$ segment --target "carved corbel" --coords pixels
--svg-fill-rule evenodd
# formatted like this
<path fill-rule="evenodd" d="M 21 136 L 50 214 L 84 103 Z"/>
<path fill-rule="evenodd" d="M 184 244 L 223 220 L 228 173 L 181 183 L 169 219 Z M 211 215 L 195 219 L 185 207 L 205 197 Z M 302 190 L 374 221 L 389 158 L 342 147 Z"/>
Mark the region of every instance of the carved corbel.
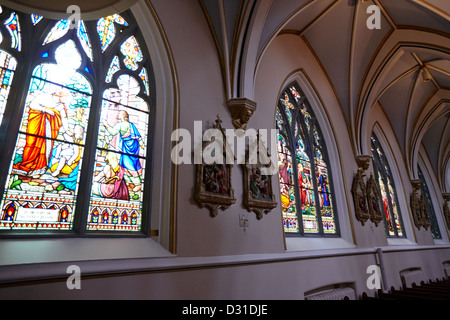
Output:
<path fill-rule="evenodd" d="M 443 196 L 445 202 L 444 203 L 443 212 L 444 210 L 444 215 L 447 225 L 447 227 L 450 231 L 450 193 L 444 193 Z"/>
<path fill-rule="evenodd" d="M 246 130 L 248 122 L 256 109 L 256 102 L 250 100 L 245 98 L 235 98 L 231 99 L 227 102 L 227 106 L 230 111 L 232 118 L 232 122 L 235 129 L 239 129 Z"/>
<path fill-rule="evenodd" d="M 369 208 L 367 202 L 367 192 L 366 185 L 364 181 L 365 171 L 369 168 L 370 162 L 371 157 L 366 155 L 360 155 L 355 157 L 358 167 L 357 171 L 354 176 L 353 181 L 352 188 L 353 200 L 354 198 L 355 213 L 357 220 L 361 222 L 364 227 L 366 221 L 370 218 Z"/>

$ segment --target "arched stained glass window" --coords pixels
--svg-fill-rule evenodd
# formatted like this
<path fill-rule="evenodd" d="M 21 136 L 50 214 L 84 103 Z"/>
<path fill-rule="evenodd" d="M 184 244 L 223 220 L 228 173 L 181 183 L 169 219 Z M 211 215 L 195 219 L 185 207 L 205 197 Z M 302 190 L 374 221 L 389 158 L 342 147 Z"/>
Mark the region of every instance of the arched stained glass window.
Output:
<path fill-rule="evenodd" d="M 419 178 L 421 181 L 421 188 L 422 192 L 425 197 L 427 213 L 429 222 L 430 222 L 431 232 L 433 239 L 442 239 L 442 237 L 436 217 L 436 216 L 432 202 L 430 193 L 424 176 L 422 171 L 420 167 L 418 165 L 418 174 Z"/>
<path fill-rule="evenodd" d="M 385 154 L 376 135 L 373 132 L 371 139 L 371 145 L 373 164 L 375 174 L 375 178 L 378 186 L 381 197 L 380 199 L 381 203 L 380 204 L 384 215 L 387 237 L 405 237 L 404 229 L 396 192 L 393 176 Z"/>
<path fill-rule="evenodd" d="M 333 195 L 331 177 L 325 144 L 318 124 L 306 97 L 295 81 L 289 85 L 281 94 L 276 112 L 276 122 L 278 133 L 279 177 L 284 230 L 287 235 L 338 235 L 337 218 L 333 203 Z"/>
<path fill-rule="evenodd" d="M 19 128 L 8 127 L 4 144 L 10 143 L 12 152 L 2 157 L 0 164 L 10 169 L 0 176 L 0 232 L 16 231 L 37 232 L 53 230 L 81 233 L 94 232 L 139 234 L 148 232 L 149 210 L 149 197 L 144 196 L 150 185 L 154 97 L 152 68 L 142 36 L 130 11 L 93 21 L 78 21 L 74 28 L 68 20 L 51 20 L 35 14 L 29 15 L 2 7 L 0 30 L 1 35 L 0 52 L 0 120 L 5 110 L 10 110 L 8 117 L 12 124 L 17 123 Z M 14 98 L 9 94 L 14 73 L 20 73 L 24 84 L 13 86 Z"/>

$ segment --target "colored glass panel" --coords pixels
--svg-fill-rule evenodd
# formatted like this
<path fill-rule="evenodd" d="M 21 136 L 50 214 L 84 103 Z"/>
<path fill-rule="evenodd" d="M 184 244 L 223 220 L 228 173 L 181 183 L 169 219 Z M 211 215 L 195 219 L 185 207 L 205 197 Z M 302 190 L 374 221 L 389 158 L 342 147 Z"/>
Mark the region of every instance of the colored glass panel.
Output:
<path fill-rule="evenodd" d="M 85 51 L 88 57 L 93 62 L 93 58 L 91 44 L 86 29 L 84 22 L 80 20 L 78 23 L 77 34 L 84 51 Z"/>
<path fill-rule="evenodd" d="M 392 216 L 391 211 L 389 204 L 390 202 L 387 193 L 386 187 L 381 177 L 381 173 L 379 171 L 379 180 L 378 180 L 381 193 L 382 206 L 384 210 L 388 231 L 390 236 L 394 236 L 395 234 L 394 228 L 394 224 L 392 220 Z"/>
<path fill-rule="evenodd" d="M 67 34 L 70 28 L 70 21 L 66 19 L 65 19 L 58 21 L 55 25 L 50 31 L 48 35 L 46 37 L 43 43 L 43 45 L 45 45 L 63 37 L 63 36 Z"/>
<path fill-rule="evenodd" d="M 303 225 L 305 233 L 317 233 L 319 228 L 317 218 L 317 214 L 315 202 L 315 198 L 314 191 L 310 189 L 300 188 L 301 206 Z"/>
<path fill-rule="evenodd" d="M 296 101 L 299 102 L 301 98 L 301 96 L 298 92 L 296 88 L 293 86 L 289 88 L 291 89 L 290 90 Z"/>
<path fill-rule="evenodd" d="M 141 98 L 137 96 L 140 92 L 141 88 L 138 81 L 134 77 L 127 75 L 121 75 L 117 80 L 117 84 L 118 88 L 111 88 L 104 91 L 103 98 L 106 100 L 115 103 L 123 105 L 128 106 L 135 109 L 147 112 L 148 110 L 148 104 Z"/>
<path fill-rule="evenodd" d="M 97 23 L 97 32 L 100 40 L 100 44 L 103 52 L 104 52 L 114 39 L 116 34 L 114 23 L 125 26 L 128 26 L 128 24 L 119 14 L 115 14 L 110 16 L 99 19 Z"/>
<path fill-rule="evenodd" d="M 124 60 L 125 67 L 131 70 L 137 70 L 138 68 L 138 63 L 142 61 L 143 59 L 143 55 L 141 50 L 135 37 L 131 36 L 121 45 L 120 49 L 121 53 L 125 56 Z"/>
<path fill-rule="evenodd" d="M 307 161 L 309 162 L 310 160 L 309 156 L 306 151 L 306 147 L 304 141 L 304 140 L 301 136 L 297 136 L 296 145 L 295 144 L 296 150 L 297 161 Z"/>
<path fill-rule="evenodd" d="M 436 216 L 432 202 L 430 192 L 424 176 L 422 171 L 419 166 L 418 169 L 418 174 L 419 178 L 421 181 L 421 188 L 423 195 L 424 193 L 427 209 L 427 213 L 428 219 L 430 223 L 432 237 L 435 239 L 442 239 L 442 237 L 436 217 Z"/>
<path fill-rule="evenodd" d="M 57 59 L 61 64 L 44 64 L 37 66 L 33 72 L 26 101 L 19 134 L 10 169 L 5 192 L 2 199 L 2 216 L 6 218 L 6 212 L 11 212 L 15 208 L 13 221 L 10 216 L 1 222 L 1 229 L 60 229 L 64 230 L 72 228 L 79 176 L 83 155 L 88 116 L 86 110 L 90 107 L 92 90 L 89 82 L 74 69 L 78 62 Z M 57 47 L 55 56 L 63 55 L 74 58 L 79 54 L 74 44 L 69 41 Z"/>
<path fill-rule="evenodd" d="M 128 75 L 121 75 L 117 81 L 118 89 L 107 89 L 103 96 L 101 119 L 102 126 L 99 132 L 94 177 L 91 195 L 90 217 L 88 221 L 88 230 L 139 231 L 142 214 L 142 204 L 144 187 L 146 143 L 147 137 L 149 116 L 147 111 L 148 107 L 145 101 L 135 95 L 140 92 L 139 84 L 135 85 L 136 80 Z M 122 216 L 126 212 L 126 216 L 130 216 L 129 209 L 132 209 L 132 216 L 136 218 L 130 218 L 125 225 L 119 224 L 112 213 L 117 212 L 117 217 Z M 92 222 L 96 212 L 102 212 L 106 210 L 109 214 L 107 219 L 101 219 L 96 223 Z M 131 221 L 137 224 L 127 224 Z"/>
<path fill-rule="evenodd" d="M 307 110 L 305 103 L 302 103 L 300 110 L 303 116 L 303 120 L 306 125 L 308 133 L 309 131 L 310 133 L 311 125 L 311 115 Z"/>
<path fill-rule="evenodd" d="M 18 50 L 16 51 L 21 51 L 21 33 L 20 26 L 17 14 L 13 11 L 10 16 L 4 23 L 11 37 L 11 48 Z"/>
<path fill-rule="evenodd" d="M 292 163 L 290 154 L 289 150 L 286 145 L 285 140 L 283 136 L 279 135 L 279 142 L 278 146 L 279 154 L 279 172 L 280 184 L 281 204 L 283 215 L 284 227 L 286 232 L 298 232 L 299 228 L 298 221 L 296 203 L 295 188 L 293 184 L 294 180 L 293 181 Z"/>
<path fill-rule="evenodd" d="M 378 185 L 381 196 L 381 207 L 385 214 L 386 230 L 388 237 L 404 237 L 404 233 L 402 223 L 395 187 L 391 171 L 384 152 L 377 137 L 373 134 L 371 138 L 372 150 L 372 155 L 376 176 L 376 181 L 378 181 Z"/>
<path fill-rule="evenodd" d="M 138 175 L 132 175 L 123 163 L 130 161 L 136 164 L 137 162 L 142 167 L 144 161 L 138 157 L 127 155 L 121 153 L 102 150 L 97 150 L 95 167 L 91 193 L 90 207 L 88 221 L 88 230 L 140 231 L 141 226 L 142 212 L 143 185 L 142 178 L 144 173 L 141 169 Z M 127 161 L 122 160 L 126 155 Z"/>
<path fill-rule="evenodd" d="M 9 54 L 4 51 L 0 50 L 0 123 L 1 123 L 5 109 L 10 90 L 10 88 L 14 74 L 14 70 L 16 69 L 17 63 L 16 59 Z"/>
<path fill-rule="evenodd" d="M 286 115 L 288 123 L 291 123 L 292 121 L 292 114 L 294 107 L 294 105 L 289 101 L 289 97 L 287 93 L 285 93 L 283 98 L 280 99 L 281 102 L 284 107 L 284 111 Z"/>
<path fill-rule="evenodd" d="M 108 83 L 111 83 L 113 76 L 116 72 L 120 70 L 120 67 L 119 60 L 118 56 L 114 56 L 114 58 L 113 58 L 107 73 L 107 76 L 105 81 Z"/>
<path fill-rule="evenodd" d="M 142 68 L 141 72 L 139 73 L 139 77 L 140 77 L 143 83 L 144 87 L 144 93 L 147 95 L 149 95 L 149 81 L 148 74 L 146 68 Z"/>
<path fill-rule="evenodd" d="M 33 25 L 36 25 L 42 20 L 43 16 L 36 14 L 31 14 L 31 18 Z"/>
<path fill-rule="evenodd" d="M 396 200 L 396 197 L 392 181 L 391 180 L 389 176 L 388 179 L 388 187 L 389 197 L 391 201 L 392 211 L 393 216 L 395 220 L 395 224 L 398 236 L 402 236 L 403 235 L 402 228 L 400 221 L 398 208 Z"/>
<path fill-rule="evenodd" d="M 291 85 L 281 94 L 276 114 L 276 124 L 279 131 L 278 140 L 279 168 L 279 175 L 284 228 L 285 232 L 291 233 L 331 235 L 338 233 L 332 202 L 332 194 L 326 160 L 321 150 L 325 148 L 318 128 L 315 124 L 313 132 L 311 132 L 312 120 L 312 110 L 308 107 L 306 98 L 296 85 Z M 286 118 L 289 123 L 288 131 L 283 125 Z M 293 173 L 292 168 L 297 168 Z M 309 131 L 305 135 L 305 130 Z M 295 157 L 291 158 L 292 153 Z M 294 200 L 297 195 L 297 201 Z"/>
<path fill-rule="evenodd" d="M 277 128 L 279 128 L 279 130 L 282 130 L 284 122 L 282 116 L 282 115 L 278 109 L 277 107 L 276 114 L 276 120 Z"/>

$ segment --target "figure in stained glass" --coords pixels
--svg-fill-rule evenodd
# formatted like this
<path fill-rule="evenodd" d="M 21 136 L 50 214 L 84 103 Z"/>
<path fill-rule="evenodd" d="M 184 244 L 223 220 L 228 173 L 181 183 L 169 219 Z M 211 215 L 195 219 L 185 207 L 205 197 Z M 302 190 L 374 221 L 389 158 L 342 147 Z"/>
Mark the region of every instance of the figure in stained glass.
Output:
<path fill-rule="evenodd" d="M 382 203 L 381 207 L 384 212 L 386 227 L 386 232 L 388 236 L 395 237 L 403 237 L 404 235 L 401 218 L 397 202 L 398 202 L 391 171 L 384 152 L 375 134 L 372 134 L 371 140 L 372 156 L 375 172 Z"/>
<path fill-rule="evenodd" d="M 93 194 L 97 196 L 106 198 L 124 200 L 128 201 L 130 199 L 128 189 L 126 184 L 123 178 L 124 176 L 124 168 L 119 165 L 118 155 L 112 152 L 109 152 L 106 158 L 107 163 L 103 169 L 95 176 L 92 190 Z"/>
<path fill-rule="evenodd" d="M 64 125 L 68 127 L 67 122 L 67 118 L 66 104 L 71 103 L 66 99 L 70 99 L 71 95 L 67 90 L 63 90 L 50 94 L 42 94 L 33 99 L 29 106 L 26 143 L 23 152 L 21 161 L 15 164 L 13 168 L 19 173 L 38 177 L 44 173 L 47 169 L 54 143 L 52 139 L 56 139 L 59 133 L 59 129 Z"/>
<path fill-rule="evenodd" d="M 286 233 L 308 234 L 337 234 L 337 229 L 332 204 L 329 176 L 326 158 L 323 153 L 325 147 L 312 111 L 304 95 L 294 82 L 280 95 L 279 104 L 276 114 L 276 124 L 280 132 L 278 136 L 279 172 L 281 202 L 283 213 L 284 229 Z M 288 156 L 291 154 L 295 155 L 295 157 Z"/>
<path fill-rule="evenodd" d="M 326 207 L 330 206 L 330 202 L 328 190 L 328 184 L 326 180 L 326 176 L 325 176 L 321 173 L 319 177 L 319 184 L 318 186 L 319 190 L 319 194 L 321 202 L 321 206 L 326 206 Z"/>
<path fill-rule="evenodd" d="M 70 142 L 70 144 L 62 143 L 53 149 L 53 152 L 49 167 L 53 177 L 57 177 L 61 172 L 65 174 L 70 175 L 75 169 L 78 165 L 81 159 L 82 151 L 81 145 L 84 135 L 84 129 L 81 125 L 76 125 L 73 133 L 68 132 L 63 135 L 66 142 Z"/>
<path fill-rule="evenodd" d="M 136 41 L 142 37 L 130 11 L 122 13 L 134 23 L 130 24 L 120 15 L 116 14 L 94 21 L 78 21 L 72 25 L 68 19 L 52 20 L 36 14 L 22 14 L 5 8 L 0 24 L 10 33 L 0 33 L 0 46 L 11 53 L 0 50 L 0 122 L 6 109 L 19 127 L 17 135 L 10 135 L 17 142 L 6 160 L 1 162 L 9 167 L 8 176 L 1 178 L 3 194 L 0 200 L 0 230 L 74 230 L 74 224 L 78 224 L 78 229 L 86 223 L 86 230 L 103 230 L 140 232 L 143 212 L 147 205 L 143 192 L 145 171 L 151 172 L 151 168 L 146 168 L 147 146 L 147 137 L 151 123 L 150 101 L 152 72 L 150 60 L 144 56 L 146 48 Z M 28 83 L 16 85 L 16 95 L 25 99 L 21 107 L 7 100 L 14 74 L 18 63 L 24 72 L 23 79 L 30 79 Z M 90 151 L 96 147 L 95 161 L 82 159 L 86 146 Z M 77 209 L 89 204 L 89 212 L 74 220 Z M 111 83 L 118 72 L 117 87 L 107 86 L 106 91 L 104 84 Z M 99 123 L 88 117 L 93 114 L 100 114 Z M 100 98 L 93 101 L 93 92 L 99 92 Z M 27 39 L 26 47 L 22 46 L 22 36 Z M 2 41 L 4 36 L 11 36 L 11 41 Z M 14 113 L 14 108 L 21 110 L 20 114 Z M 85 177 L 92 177 L 91 181 L 85 181 Z M 84 190 L 87 184 L 92 189 Z M 21 60 L 15 60 L 16 53 Z"/>
<path fill-rule="evenodd" d="M 104 122 L 103 123 L 111 138 L 118 135 L 119 139 L 117 148 L 124 153 L 120 156 L 119 164 L 125 171 L 132 181 L 136 186 L 134 191 L 138 191 L 141 187 L 141 181 L 140 177 L 142 168 L 139 157 L 140 149 L 144 149 L 143 141 L 139 132 L 134 124 L 129 121 L 129 116 L 127 111 L 122 110 L 118 113 L 117 122 L 113 127 L 109 127 L 108 123 Z"/>

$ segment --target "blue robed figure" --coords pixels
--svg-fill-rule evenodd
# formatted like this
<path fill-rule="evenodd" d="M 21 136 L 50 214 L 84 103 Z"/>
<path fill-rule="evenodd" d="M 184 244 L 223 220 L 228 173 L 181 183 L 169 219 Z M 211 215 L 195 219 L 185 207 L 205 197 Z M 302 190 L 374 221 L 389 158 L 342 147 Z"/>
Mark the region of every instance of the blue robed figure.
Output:
<path fill-rule="evenodd" d="M 140 146 L 141 136 L 136 127 L 133 123 L 129 123 L 129 129 L 126 136 L 120 134 L 119 137 L 118 147 L 121 151 L 126 153 L 121 155 L 119 165 L 126 169 L 130 171 L 139 171 L 142 167 L 139 158 L 131 155 L 139 155 L 141 144 Z"/>
<path fill-rule="evenodd" d="M 134 185 L 133 191 L 138 192 L 141 188 L 141 171 L 142 167 L 139 156 L 140 148 L 144 149 L 144 143 L 137 128 L 133 123 L 129 122 L 129 114 L 123 110 L 118 113 L 118 123 L 111 129 L 106 122 L 102 123 L 111 136 L 117 135 L 118 137 L 117 149 L 122 152 L 119 162 L 119 166 L 123 168 L 125 172 L 124 179 L 133 183 Z"/>

